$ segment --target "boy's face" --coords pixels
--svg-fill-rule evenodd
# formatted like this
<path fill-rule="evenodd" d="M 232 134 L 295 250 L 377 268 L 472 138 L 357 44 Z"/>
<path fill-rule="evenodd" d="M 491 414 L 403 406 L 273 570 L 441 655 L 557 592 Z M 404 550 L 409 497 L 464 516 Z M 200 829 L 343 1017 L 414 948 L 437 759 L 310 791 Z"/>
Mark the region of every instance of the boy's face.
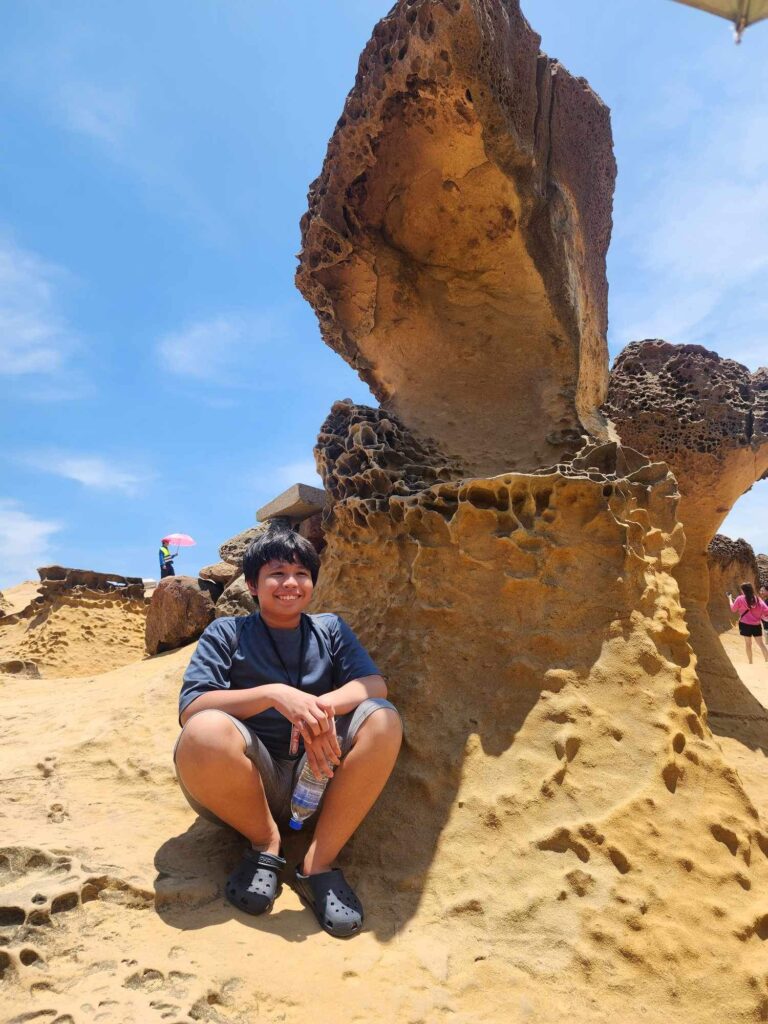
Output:
<path fill-rule="evenodd" d="M 290 628 L 298 624 L 301 614 L 310 603 L 313 592 L 313 583 L 310 571 L 300 563 L 273 560 L 262 566 L 259 572 L 256 586 L 248 582 L 247 586 L 252 595 L 258 599 L 260 613 L 269 626 L 273 624 L 280 628 Z"/>

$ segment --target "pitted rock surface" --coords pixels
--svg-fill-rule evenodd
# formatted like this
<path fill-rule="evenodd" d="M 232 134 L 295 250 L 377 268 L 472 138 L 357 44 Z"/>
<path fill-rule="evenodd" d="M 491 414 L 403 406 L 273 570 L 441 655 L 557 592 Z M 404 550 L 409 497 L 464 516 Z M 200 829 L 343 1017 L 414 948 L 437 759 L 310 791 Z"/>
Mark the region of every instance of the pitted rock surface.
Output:
<path fill-rule="evenodd" d="M 438 481 L 456 479 L 466 474 L 457 460 L 446 457 L 430 442 L 417 440 L 395 417 L 384 410 L 357 405 L 348 400 L 335 402 L 321 429 L 315 451 L 318 469 L 326 489 L 335 501 L 349 497 L 381 498 L 418 492 Z"/>
<path fill-rule="evenodd" d="M 296 283 L 318 315 L 324 340 L 358 370 L 380 401 L 419 439 L 430 438 L 475 474 L 537 469 L 576 452 L 585 433 L 606 437 L 598 412 L 607 384 L 605 255 L 609 240 L 615 171 L 608 110 L 585 82 L 539 52 L 540 39 L 525 21 L 515 0 L 400 0 L 377 26 L 361 58 L 357 78 L 331 141 L 321 175 L 310 188 L 308 212 L 302 220 L 302 250 Z"/>
<path fill-rule="evenodd" d="M 482 995 L 484 1020 L 510 1020 L 509 1008 L 492 993 L 513 991 L 518 968 L 533 980 L 528 1017 L 546 1019 L 548 1006 L 579 1003 L 597 976 L 610 978 L 617 991 L 640 993 L 659 1022 L 672 1004 L 698 1024 L 716 1024 L 707 1008 L 717 992 L 747 1017 L 758 1004 L 749 981 L 762 956 L 708 907 L 711 878 L 732 875 L 736 848 L 742 882 L 730 888 L 728 913 L 749 921 L 762 913 L 744 868 L 768 880 L 768 864 L 753 830 L 754 811 L 709 730 L 673 573 L 686 541 L 677 516 L 677 484 L 667 466 L 613 443 L 586 448 L 573 462 L 534 474 L 515 473 L 447 481 L 404 495 L 372 493 L 362 473 L 360 494 L 335 501 L 314 607 L 337 611 L 355 628 L 390 682 L 390 694 L 407 724 L 407 742 L 392 780 L 353 844 L 351 871 L 381 862 L 387 871 L 367 875 L 371 902 L 397 901 L 398 920 L 429 917 L 451 963 L 461 961 L 462 929 L 491 953 L 497 966 Z M 697 935 L 697 959 L 738 966 L 726 984 L 710 970 L 687 965 L 686 983 L 671 990 L 660 974 L 636 973 L 638 964 L 651 962 L 672 934 Z M 445 983 L 457 1012 L 470 1008 L 454 971 Z M 604 991 L 596 1009 L 582 1012 L 583 1021 L 610 1019 Z M 404 857 L 402 835 L 411 837 Z M 585 973 L 571 967 L 589 962 Z"/>

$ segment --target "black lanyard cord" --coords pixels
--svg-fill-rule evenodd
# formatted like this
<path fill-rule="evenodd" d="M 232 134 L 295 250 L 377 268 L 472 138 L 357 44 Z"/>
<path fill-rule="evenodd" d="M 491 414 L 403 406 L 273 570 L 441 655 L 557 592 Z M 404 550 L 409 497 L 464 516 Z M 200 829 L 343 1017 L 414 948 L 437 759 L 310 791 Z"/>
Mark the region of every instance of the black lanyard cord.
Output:
<path fill-rule="evenodd" d="M 305 647 L 309 646 L 305 642 L 306 633 L 305 626 L 305 617 L 302 613 L 300 620 L 300 649 L 297 681 L 294 683 L 285 661 L 280 651 L 270 628 L 260 615 L 259 618 L 275 654 L 284 672 L 289 685 L 301 689 L 304 677 L 305 661 Z"/>

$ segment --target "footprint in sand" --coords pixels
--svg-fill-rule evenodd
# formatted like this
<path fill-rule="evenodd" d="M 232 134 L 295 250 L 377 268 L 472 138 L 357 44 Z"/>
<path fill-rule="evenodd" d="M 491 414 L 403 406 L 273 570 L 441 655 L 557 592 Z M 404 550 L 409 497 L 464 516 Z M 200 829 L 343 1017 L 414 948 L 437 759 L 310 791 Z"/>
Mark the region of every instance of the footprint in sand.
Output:
<path fill-rule="evenodd" d="M 69 814 L 62 803 L 54 802 L 56 803 L 51 804 L 47 816 L 50 822 L 58 824 L 69 818 Z"/>
<path fill-rule="evenodd" d="M 43 778 L 47 779 L 53 774 L 56 769 L 57 763 L 56 757 L 51 755 L 52 756 L 47 756 L 40 762 L 36 766 L 42 774 Z"/>

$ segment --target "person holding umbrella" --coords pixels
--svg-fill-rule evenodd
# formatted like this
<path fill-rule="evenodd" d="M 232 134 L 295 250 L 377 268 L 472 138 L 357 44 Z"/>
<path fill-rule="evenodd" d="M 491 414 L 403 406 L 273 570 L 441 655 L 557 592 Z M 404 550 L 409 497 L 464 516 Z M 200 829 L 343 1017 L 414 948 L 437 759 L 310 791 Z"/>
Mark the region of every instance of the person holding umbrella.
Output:
<path fill-rule="evenodd" d="M 173 565 L 173 561 L 178 555 L 178 548 L 182 546 L 192 546 L 196 543 L 189 535 L 177 533 L 173 533 L 162 538 L 160 548 L 158 553 L 159 559 L 161 579 L 175 575 L 175 570 Z M 176 553 L 171 553 L 169 545 L 174 544 L 178 547 Z"/>

